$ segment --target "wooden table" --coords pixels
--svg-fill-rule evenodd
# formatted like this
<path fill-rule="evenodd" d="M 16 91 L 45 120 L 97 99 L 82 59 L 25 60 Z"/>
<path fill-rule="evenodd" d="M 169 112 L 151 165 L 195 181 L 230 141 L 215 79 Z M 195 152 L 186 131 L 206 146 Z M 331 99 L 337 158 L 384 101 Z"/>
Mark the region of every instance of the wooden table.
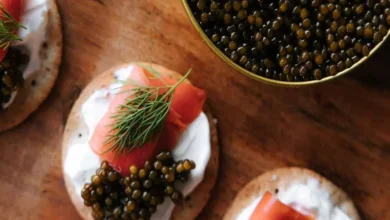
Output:
<path fill-rule="evenodd" d="M 220 219 L 235 195 L 248 181 L 267 170 L 285 166 L 298 166 L 307 167 L 320 173 L 342 188 L 352 197 L 364 219 L 381 220 L 390 219 L 390 73 L 385 66 L 390 64 L 387 52 L 390 48 L 389 41 L 369 61 L 347 76 L 330 83 L 309 88 L 294 89 L 271 87 L 252 80 L 233 70 L 213 53 L 201 39 L 190 22 L 179 0 L 162 1 L 158 0 L 81 0 L 57 0 L 63 20 L 64 40 L 64 57 L 60 76 L 54 89 L 47 101 L 31 117 L 18 127 L 0 135 L 0 219 L 80 219 L 66 193 L 61 170 L 61 140 L 65 123 L 72 104 L 89 81 L 109 67 L 125 62 L 139 60 L 158 63 L 183 73 L 192 67 L 194 71 L 191 77 L 192 82 L 208 92 L 208 101 L 217 117 L 221 144 L 221 165 L 218 180 L 211 199 L 199 219 Z"/>

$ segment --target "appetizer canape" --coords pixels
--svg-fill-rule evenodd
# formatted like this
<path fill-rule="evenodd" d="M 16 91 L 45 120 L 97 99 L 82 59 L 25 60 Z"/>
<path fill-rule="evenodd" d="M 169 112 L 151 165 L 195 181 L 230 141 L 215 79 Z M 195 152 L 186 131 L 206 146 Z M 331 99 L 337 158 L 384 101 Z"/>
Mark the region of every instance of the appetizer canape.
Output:
<path fill-rule="evenodd" d="M 39 105 L 46 99 L 52 88 L 58 75 L 62 52 L 62 39 L 60 17 L 54 0 L 0 0 L 0 110 L 0 132 L 11 128 L 19 124 L 38 108 Z"/>
<path fill-rule="evenodd" d="M 155 64 L 137 63 L 113 68 L 103 73 L 89 84 L 80 95 L 71 112 L 65 129 L 63 143 L 63 170 L 67 190 L 79 214 L 85 219 L 194 219 L 201 211 L 207 202 L 216 180 L 218 168 L 218 147 L 216 127 L 210 111 L 204 104 L 206 95 L 204 91 L 192 85 L 187 78 L 190 73 L 182 75 Z"/>
<path fill-rule="evenodd" d="M 308 220 L 359 220 L 360 218 L 357 211 L 348 195 L 328 180 L 313 171 L 301 168 L 280 168 L 266 173 L 254 179 L 240 191 L 225 215 L 224 220 Z"/>

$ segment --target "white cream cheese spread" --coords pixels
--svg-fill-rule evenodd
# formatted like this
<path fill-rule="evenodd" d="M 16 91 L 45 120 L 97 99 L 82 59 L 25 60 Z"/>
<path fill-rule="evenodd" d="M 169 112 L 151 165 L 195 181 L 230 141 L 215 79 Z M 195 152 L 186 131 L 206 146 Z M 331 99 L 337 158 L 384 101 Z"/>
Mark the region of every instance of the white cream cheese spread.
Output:
<path fill-rule="evenodd" d="M 16 41 L 12 42 L 11 46 L 16 47 L 20 49 L 24 52 L 28 54 L 29 58 L 29 62 L 23 72 L 24 79 L 28 78 L 37 71 L 41 68 L 42 63 L 40 55 L 40 50 L 47 38 L 46 33 L 47 33 L 48 17 L 48 4 L 46 0 L 25 0 L 25 7 L 22 13 L 20 24 L 26 28 L 20 28 L 17 34 L 23 41 Z M 3 104 L 3 108 L 7 108 L 14 100 L 17 94 L 16 92 L 13 92 L 10 99 L 7 103 Z"/>

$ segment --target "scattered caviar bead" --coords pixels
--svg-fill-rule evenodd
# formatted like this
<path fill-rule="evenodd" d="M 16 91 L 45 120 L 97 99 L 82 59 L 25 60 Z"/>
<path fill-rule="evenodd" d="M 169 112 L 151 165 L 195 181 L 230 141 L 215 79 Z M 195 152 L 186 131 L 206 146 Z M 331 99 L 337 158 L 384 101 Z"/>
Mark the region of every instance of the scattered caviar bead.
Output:
<path fill-rule="evenodd" d="M 237 62 L 239 57 L 237 52 L 235 51 L 233 51 L 230 56 L 231 60 L 235 62 Z"/>
<path fill-rule="evenodd" d="M 126 195 L 131 195 L 132 194 L 132 190 L 131 187 L 126 187 L 125 192 Z"/>
<path fill-rule="evenodd" d="M 122 209 L 119 207 L 118 207 L 114 209 L 113 214 L 115 217 L 119 217 L 122 213 Z"/>
<path fill-rule="evenodd" d="M 246 56 L 242 56 L 240 59 L 239 63 L 242 65 L 246 64 L 248 60 Z"/>
<path fill-rule="evenodd" d="M 332 61 L 336 63 L 340 61 L 340 57 L 338 53 L 332 53 L 330 57 Z"/>
<path fill-rule="evenodd" d="M 255 65 L 252 66 L 252 71 L 253 73 L 257 73 L 259 70 L 260 67 L 259 66 L 255 64 Z M 193 167 L 194 170 L 195 166 Z M 194 165 L 196 165 L 194 164 Z"/>
<path fill-rule="evenodd" d="M 246 10 L 243 10 L 239 11 L 237 15 L 240 20 L 244 20 L 247 19 L 247 14 Z"/>
<path fill-rule="evenodd" d="M 298 67 L 292 67 L 291 72 L 292 76 L 293 74 L 294 76 L 299 74 L 299 72 Z"/>
<path fill-rule="evenodd" d="M 233 9 L 236 11 L 240 11 L 241 9 L 241 5 L 239 1 L 234 1 L 233 5 Z"/>
<path fill-rule="evenodd" d="M 345 68 L 345 62 L 343 61 L 339 61 L 337 64 L 337 70 L 340 72 L 344 70 Z"/>
<path fill-rule="evenodd" d="M 127 210 L 128 212 L 132 212 L 136 207 L 136 202 L 133 200 L 129 200 L 126 205 Z"/>
<path fill-rule="evenodd" d="M 281 66 L 282 68 L 286 66 L 288 63 L 287 59 L 285 58 L 281 58 L 279 61 L 280 68 Z"/>
<path fill-rule="evenodd" d="M 356 43 L 354 47 L 356 53 L 361 53 L 362 49 L 362 45 L 360 43 Z"/>
<path fill-rule="evenodd" d="M 214 34 L 211 39 L 214 43 L 218 42 L 220 39 L 218 34 Z"/>
<path fill-rule="evenodd" d="M 183 164 L 183 166 L 186 171 L 190 171 L 192 168 L 192 164 L 189 160 L 185 160 Z"/>
<path fill-rule="evenodd" d="M 338 41 L 338 46 L 340 49 L 344 49 L 346 45 L 345 40 L 342 39 Z"/>
<path fill-rule="evenodd" d="M 218 8 L 218 3 L 214 2 L 212 2 L 210 6 L 210 11 L 212 12 L 216 12 Z"/>
<path fill-rule="evenodd" d="M 305 64 L 306 68 L 309 70 L 311 70 L 313 67 L 313 65 L 312 61 L 307 61 Z"/>
<path fill-rule="evenodd" d="M 152 187 L 152 181 L 150 180 L 145 180 L 143 183 L 143 187 L 146 189 L 148 189 Z"/>
<path fill-rule="evenodd" d="M 176 172 L 178 173 L 182 173 L 184 170 L 184 168 L 182 164 L 178 164 L 178 166 L 176 168 Z"/>
<path fill-rule="evenodd" d="M 83 188 L 81 194 L 81 195 L 84 200 L 88 200 L 90 197 L 90 193 L 87 189 Z"/>
<path fill-rule="evenodd" d="M 99 196 L 103 195 L 104 191 L 104 188 L 100 185 L 96 188 L 96 192 Z"/>
<path fill-rule="evenodd" d="M 94 211 L 98 211 L 102 208 L 101 207 L 100 203 L 97 202 L 92 205 L 92 210 Z"/>
<path fill-rule="evenodd" d="M 310 54 L 307 52 L 303 52 L 301 58 L 302 61 L 305 62 L 309 60 L 310 58 Z"/>
<path fill-rule="evenodd" d="M 347 58 L 345 62 L 345 64 L 346 68 L 350 68 L 353 64 L 352 60 L 349 58 Z"/>
<path fill-rule="evenodd" d="M 334 42 L 334 35 L 330 34 L 327 36 L 327 43 L 330 44 Z"/>
<path fill-rule="evenodd" d="M 382 39 L 381 33 L 377 32 L 373 35 L 373 39 L 375 43 L 379 43 Z"/>
<path fill-rule="evenodd" d="M 108 206 L 112 206 L 113 204 L 113 200 L 112 199 L 108 197 L 108 198 L 105 199 L 105 205 Z"/>
<path fill-rule="evenodd" d="M 95 175 L 93 176 L 92 176 L 91 180 L 92 184 L 95 184 L 93 185 L 98 186 L 101 182 L 101 180 L 99 176 Z"/>
<path fill-rule="evenodd" d="M 285 2 L 284 2 L 280 4 L 279 9 L 281 12 L 286 12 L 288 9 L 288 4 Z"/>
<path fill-rule="evenodd" d="M 143 169 L 141 169 L 138 174 L 139 178 L 142 179 L 146 177 L 146 171 Z"/>
<path fill-rule="evenodd" d="M 169 196 L 173 194 L 175 190 L 174 189 L 173 187 L 168 185 L 165 189 L 165 195 Z"/>
<path fill-rule="evenodd" d="M 303 20 L 307 18 L 308 18 L 309 14 L 308 9 L 304 8 L 303 8 L 300 13 L 300 18 Z"/>
<path fill-rule="evenodd" d="M 332 15 L 333 19 L 337 20 L 340 19 L 341 15 L 341 11 L 337 10 L 334 10 Z"/>
<path fill-rule="evenodd" d="M 201 20 L 203 23 L 207 23 L 208 21 L 208 14 L 206 13 L 202 13 L 201 16 Z"/>
<path fill-rule="evenodd" d="M 329 69 L 329 74 L 332 75 L 336 75 L 337 71 L 337 69 L 336 65 L 331 65 Z"/>
<path fill-rule="evenodd" d="M 149 175 L 149 179 L 152 180 L 156 180 L 158 176 L 158 173 L 156 171 L 152 170 L 153 171 L 150 171 Z"/>
<path fill-rule="evenodd" d="M 352 59 L 353 63 L 357 63 L 358 62 L 360 58 L 357 56 L 353 56 Z"/>
<path fill-rule="evenodd" d="M 327 6 L 325 5 L 321 5 L 320 8 L 320 13 L 323 15 L 327 15 L 329 12 L 329 10 Z"/>
<path fill-rule="evenodd" d="M 308 19 L 303 20 L 302 24 L 305 29 L 306 27 L 306 29 L 310 27 L 311 25 L 311 20 L 307 18 Z"/>
<path fill-rule="evenodd" d="M 164 175 L 166 176 L 164 176 L 167 182 L 170 183 L 174 182 L 175 178 L 174 174 L 170 173 L 166 174 Z"/>
<path fill-rule="evenodd" d="M 117 173 L 113 171 L 113 172 L 108 173 L 108 180 L 111 182 L 115 182 L 113 181 L 117 180 Z"/>
<path fill-rule="evenodd" d="M 220 42 L 225 45 L 227 45 L 228 44 L 230 40 L 229 41 L 229 37 L 225 36 L 223 36 L 222 35 L 221 40 Z"/>
<path fill-rule="evenodd" d="M 323 56 L 319 54 L 320 55 L 316 55 L 315 58 L 315 63 L 319 65 L 322 65 L 324 61 L 323 58 Z"/>
<path fill-rule="evenodd" d="M 249 15 L 247 18 L 247 22 L 251 25 L 253 25 L 254 24 L 256 19 L 253 15 Z"/>
<path fill-rule="evenodd" d="M 362 47 L 362 55 L 364 56 L 368 56 L 370 52 L 370 51 L 369 47 L 365 45 L 365 46 Z"/>
<path fill-rule="evenodd" d="M 107 161 L 102 161 L 101 164 L 101 169 L 108 170 L 109 166 L 109 165 Z"/>
<path fill-rule="evenodd" d="M 275 30 L 279 30 L 280 28 L 280 23 L 278 21 L 274 21 L 272 25 L 272 28 Z"/>
<path fill-rule="evenodd" d="M 369 28 L 365 28 L 364 31 L 364 37 L 369 38 L 369 39 L 372 38 L 373 34 L 373 30 L 370 26 Z"/>
<path fill-rule="evenodd" d="M 307 68 L 305 66 L 301 66 L 299 70 L 299 75 L 303 76 L 306 75 L 307 72 Z"/>
<path fill-rule="evenodd" d="M 130 173 L 136 175 L 138 172 L 138 168 L 135 166 L 130 166 L 129 171 L 130 169 Z"/>
<path fill-rule="evenodd" d="M 348 33 L 353 33 L 355 31 L 355 27 L 354 23 L 348 23 L 346 27 L 347 34 Z"/>
<path fill-rule="evenodd" d="M 315 79 L 320 80 L 322 77 L 322 73 L 320 69 L 315 69 L 313 72 L 313 74 L 315 78 Z"/>
<path fill-rule="evenodd" d="M 386 26 L 381 24 L 380 26 L 379 24 L 379 28 L 380 34 L 384 36 L 387 35 L 388 31 L 388 27 L 387 29 Z"/>
<path fill-rule="evenodd" d="M 338 48 L 338 44 L 336 42 L 332 42 L 334 43 L 331 43 L 330 47 L 330 51 L 334 53 L 337 52 Z"/>
<path fill-rule="evenodd" d="M 98 174 L 99 178 L 103 181 L 107 180 L 108 175 L 106 170 L 104 169 L 100 169 L 102 170 L 99 170 Z"/>
<path fill-rule="evenodd" d="M 137 181 L 132 181 L 130 185 L 132 189 L 139 189 L 140 187 L 140 183 Z"/>
<path fill-rule="evenodd" d="M 134 190 L 132 194 L 132 198 L 135 199 L 139 199 L 141 196 L 141 191 L 137 189 L 138 190 Z"/>
<path fill-rule="evenodd" d="M 93 203 L 87 200 L 84 200 L 84 205 L 88 207 L 93 205 Z"/>
<path fill-rule="evenodd" d="M 149 192 L 145 191 L 144 193 L 143 191 L 142 198 L 143 200 L 148 202 L 148 200 L 149 202 L 151 198 L 151 194 Z"/>
<path fill-rule="evenodd" d="M 364 13 L 364 6 L 365 5 L 361 4 L 357 6 L 355 12 L 356 14 L 360 14 Z"/>
<path fill-rule="evenodd" d="M 303 39 L 305 37 L 305 33 L 303 29 L 298 29 L 296 33 L 298 38 L 301 39 Z"/>

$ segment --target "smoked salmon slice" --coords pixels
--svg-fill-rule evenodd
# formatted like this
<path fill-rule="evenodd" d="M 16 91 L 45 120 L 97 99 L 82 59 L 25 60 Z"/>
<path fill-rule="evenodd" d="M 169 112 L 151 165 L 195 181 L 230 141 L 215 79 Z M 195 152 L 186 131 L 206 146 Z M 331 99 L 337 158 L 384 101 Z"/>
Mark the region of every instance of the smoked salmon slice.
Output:
<path fill-rule="evenodd" d="M 250 219 L 251 220 L 315 220 L 315 218 L 300 213 L 294 209 L 284 204 L 269 192 L 266 192 L 261 200 L 257 206 Z"/>
<path fill-rule="evenodd" d="M 120 109 L 121 105 L 125 104 L 125 100 L 133 95 L 130 91 L 135 87 L 134 83 L 129 83 L 123 86 L 115 96 L 111 102 L 107 112 L 98 123 L 89 143 L 92 150 L 103 160 L 107 161 L 119 172 L 123 175 L 129 174 L 129 166 L 134 165 L 140 167 L 144 165 L 145 162 L 153 157 L 160 152 L 166 150 L 172 150 L 175 146 L 179 136 L 184 129 L 186 129 L 187 125 L 196 119 L 201 112 L 206 99 L 206 95 L 204 91 L 188 83 L 182 82 L 175 90 L 169 112 L 161 135 L 153 141 L 147 143 L 140 148 L 136 148 L 127 154 L 118 154 L 113 151 L 106 151 L 111 148 L 110 144 L 106 144 L 109 135 L 113 133 L 111 125 L 116 121 L 111 116 Z M 165 84 L 174 85 L 177 81 L 162 75 L 161 77 L 164 82 L 157 78 L 151 77 L 152 74 L 138 66 L 134 66 L 128 78 L 142 86 L 164 86 Z"/>

